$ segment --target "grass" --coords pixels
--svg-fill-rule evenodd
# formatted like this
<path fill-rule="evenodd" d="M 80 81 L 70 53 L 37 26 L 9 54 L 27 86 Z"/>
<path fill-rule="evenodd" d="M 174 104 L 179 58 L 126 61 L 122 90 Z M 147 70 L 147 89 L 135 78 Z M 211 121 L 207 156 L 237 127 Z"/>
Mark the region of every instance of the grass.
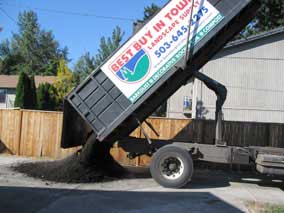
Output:
<path fill-rule="evenodd" d="M 268 207 L 266 207 L 264 212 L 267 213 L 284 213 L 284 206 L 269 205 L 266 206 Z"/>
<path fill-rule="evenodd" d="M 247 208 L 248 207 L 250 213 L 284 213 L 284 206 L 282 205 L 269 204 L 261 203 L 251 202 L 247 204 Z"/>

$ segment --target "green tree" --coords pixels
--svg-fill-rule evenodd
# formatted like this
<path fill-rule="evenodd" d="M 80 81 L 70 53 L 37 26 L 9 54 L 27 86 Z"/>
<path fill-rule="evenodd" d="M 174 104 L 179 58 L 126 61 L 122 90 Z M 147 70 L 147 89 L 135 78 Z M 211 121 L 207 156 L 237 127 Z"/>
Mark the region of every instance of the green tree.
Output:
<path fill-rule="evenodd" d="M 98 49 L 98 54 L 96 54 L 95 58 L 95 62 L 94 64 L 95 68 L 99 67 L 109 56 L 115 52 L 120 45 L 121 42 L 124 35 L 124 32 L 122 32 L 120 27 L 117 26 L 113 31 L 112 34 L 112 36 L 107 38 L 107 39 L 104 37 L 101 38 L 100 43 L 100 49 Z"/>
<path fill-rule="evenodd" d="M 30 78 L 29 98 L 30 99 L 29 104 L 30 104 L 29 108 L 32 109 L 36 109 L 37 107 L 37 96 L 36 91 L 35 78 L 33 74 Z"/>
<path fill-rule="evenodd" d="M 45 110 L 52 111 L 56 110 L 56 104 L 57 106 L 56 99 L 56 90 L 54 86 L 48 83 L 42 83 L 44 84 L 40 84 L 37 90 L 37 101 L 38 99 L 37 108 L 40 110 Z"/>
<path fill-rule="evenodd" d="M 19 76 L 18 82 L 17 84 L 16 93 L 15 104 L 14 102 L 15 107 L 24 108 L 25 108 L 25 101 L 26 97 L 25 94 L 25 90 L 27 87 L 27 81 L 28 77 L 26 73 L 25 72 L 21 72 Z"/>
<path fill-rule="evenodd" d="M 76 64 L 75 63 L 74 72 L 74 76 L 76 80 L 77 84 L 78 83 L 85 79 L 91 72 L 95 70 L 95 61 L 94 57 L 91 56 L 89 52 L 87 52 L 87 53 L 80 57 Z"/>
<path fill-rule="evenodd" d="M 246 37 L 257 34 L 261 32 L 271 30 L 278 27 L 283 26 L 284 26 L 284 1 L 282 0 L 260 0 L 261 2 L 261 7 L 257 14 L 256 15 L 255 19 L 251 21 L 241 33 L 235 37 L 235 39 L 239 39 L 245 37 Z"/>
<path fill-rule="evenodd" d="M 144 8 L 144 16 L 143 20 L 145 21 L 149 19 L 160 10 L 159 6 L 155 5 L 157 4 L 152 3 L 151 5 Z"/>
<path fill-rule="evenodd" d="M 59 60 L 59 64 L 57 72 L 57 79 L 53 84 L 55 88 L 57 97 L 57 102 L 59 105 L 59 109 L 61 109 L 63 105 L 63 101 L 65 96 L 76 86 L 76 82 L 75 81 L 74 76 L 70 69 L 68 68 L 67 63 L 64 59 Z"/>
<path fill-rule="evenodd" d="M 13 53 L 11 47 L 10 49 L 10 44 L 9 40 L 4 40 L 0 45 L 0 74 L 9 75 L 16 74 L 18 69 L 17 64 L 18 66 L 18 62 L 22 60 L 21 56 L 19 54 L 15 54 Z"/>
<path fill-rule="evenodd" d="M 32 85 L 34 81 L 30 79 L 28 75 L 23 71 L 20 74 L 16 90 L 15 107 L 18 107 L 22 109 L 35 109 L 36 107 L 35 90 L 35 86 L 32 86 Z"/>
<path fill-rule="evenodd" d="M 23 67 L 29 71 L 29 75 L 35 74 L 36 75 L 56 75 L 57 68 L 59 60 L 63 58 L 67 61 L 67 48 L 60 48 L 59 43 L 55 40 L 53 35 L 51 31 L 42 30 L 38 22 L 37 16 L 35 12 L 29 11 L 25 11 L 19 14 L 18 21 L 18 33 L 13 34 L 11 41 L 3 41 L 0 45 L 0 74 L 4 73 L 9 74 L 19 73 L 22 67 Z"/>
<path fill-rule="evenodd" d="M 277 27 L 284 26 L 284 1 L 282 0 L 261 0 L 261 8 L 257 15 L 256 20 L 256 24 L 255 28 L 259 31 L 266 31 Z"/>
<path fill-rule="evenodd" d="M 117 26 L 112 32 L 112 36 L 107 38 L 103 37 L 101 38 L 100 43 L 100 48 L 98 49 L 98 53 L 93 57 L 91 56 L 89 52 L 88 52 L 79 58 L 79 59 L 75 65 L 74 70 L 74 74 L 73 79 L 78 83 L 85 79 L 89 74 L 97 68 L 112 54 L 116 51 L 118 47 L 119 47 L 125 33 L 121 31 L 120 27 Z"/>

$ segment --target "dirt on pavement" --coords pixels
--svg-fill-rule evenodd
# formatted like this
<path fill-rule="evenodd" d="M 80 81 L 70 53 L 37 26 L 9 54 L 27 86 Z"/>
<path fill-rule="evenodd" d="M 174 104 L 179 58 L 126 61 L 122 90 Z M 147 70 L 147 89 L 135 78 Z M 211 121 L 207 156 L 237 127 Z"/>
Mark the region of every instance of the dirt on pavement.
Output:
<path fill-rule="evenodd" d="M 95 161 L 91 164 L 83 164 L 80 160 L 79 153 L 76 153 L 64 159 L 55 161 L 44 161 L 24 163 L 20 163 L 12 166 L 13 170 L 27 175 L 27 176 L 49 181 L 65 183 L 90 183 L 101 182 L 116 179 L 124 179 L 136 177 L 137 178 L 144 177 L 144 175 L 137 173 L 136 169 L 123 167 L 117 162 L 113 159 L 108 160 L 103 163 L 97 164 Z M 225 164 L 215 164 L 203 162 L 195 162 L 195 169 L 205 169 L 220 171 L 233 171 L 252 172 L 251 167 L 231 167 Z"/>
<path fill-rule="evenodd" d="M 76 153 L 62 160 L 52 161 L 38 162 L 20 163 L 12 167 L 13 170 L 23 173 L 31 177 L 38 178 L 49 181 L 71 183 L 89 183 L 105 181 L 115 178 L 120 178 L 125 177 L 127 173 L 126 170 L 113 160 L 106 162 L 103 167 L 97 164 L 83 164 L 80 160 L 79 155 L 80 154 Z"/>

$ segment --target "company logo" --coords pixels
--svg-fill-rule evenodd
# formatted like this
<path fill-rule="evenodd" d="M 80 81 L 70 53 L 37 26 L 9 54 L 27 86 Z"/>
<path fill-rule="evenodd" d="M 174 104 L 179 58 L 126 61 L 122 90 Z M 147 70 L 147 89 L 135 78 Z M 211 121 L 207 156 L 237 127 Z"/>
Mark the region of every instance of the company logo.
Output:
<path fill-rule="evenodd" d="M 149 57 L 143 49 L 141 49 L 138 53 L 131 58 L 121 69 L 116 72 L 115 73 L 118 78 L 123 81 L 129 83 L 134 83 L 142 80 L 148 73 L 150 69 L 150 61 Z"/>

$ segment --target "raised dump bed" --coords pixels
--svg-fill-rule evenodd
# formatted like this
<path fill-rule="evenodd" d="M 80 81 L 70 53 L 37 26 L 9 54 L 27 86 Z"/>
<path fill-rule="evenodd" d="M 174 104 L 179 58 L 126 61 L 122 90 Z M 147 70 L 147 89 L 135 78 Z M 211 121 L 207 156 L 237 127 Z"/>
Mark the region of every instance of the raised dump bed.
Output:
<path fill-rule="evenodd" d="M 192 72 L 199 69 L 206 63 L 229 41 L 246 26 L 254 16 L 259 6 L 259 2 L 255 0 L 195 0 L 193 11 L 190 42 L 191 46 L 190 51 L 191 58 L 184 70 L 184 58 L 186 42 L 189 28 L 188 23 L 191 11 L 191 0 L 172 0 L 155 16 L 95 71 L 66 97 L 64 108 L 64 120 L 62 146 L 66 148 L 80 145 L 91 131 L 95 132 L 97 140 L 112 142 L 127 136 L 160 105 L 192 77 Z"/>

